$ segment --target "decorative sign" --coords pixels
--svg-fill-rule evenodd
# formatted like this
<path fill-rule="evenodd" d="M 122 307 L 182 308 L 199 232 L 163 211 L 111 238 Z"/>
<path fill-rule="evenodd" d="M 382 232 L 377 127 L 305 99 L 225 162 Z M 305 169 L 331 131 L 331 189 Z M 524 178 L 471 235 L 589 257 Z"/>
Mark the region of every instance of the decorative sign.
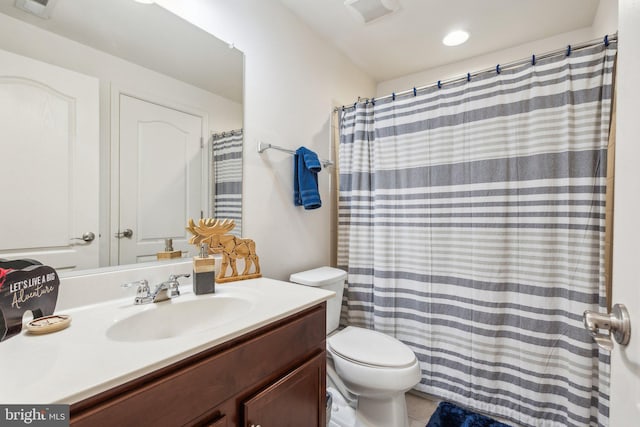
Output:
<path fill-rule="evenodd" d="M 31 259 L 25 259 L 9 260 L 0 258 L 0 268 L 8 270 L 18 270 L 33 265 L 43 265 L 39 261 Z"/>
<path fill-rule="evenodd" d="M 42 265 L 36 261 L 28 260 L 7 261 L 3 260 L 0 263 L 0 342 L 21 333 L 23 316 L 26 311 L 31 311 L 34 319 L 54 314 L 60 283 L 56 271 L 51 267 Z"/>

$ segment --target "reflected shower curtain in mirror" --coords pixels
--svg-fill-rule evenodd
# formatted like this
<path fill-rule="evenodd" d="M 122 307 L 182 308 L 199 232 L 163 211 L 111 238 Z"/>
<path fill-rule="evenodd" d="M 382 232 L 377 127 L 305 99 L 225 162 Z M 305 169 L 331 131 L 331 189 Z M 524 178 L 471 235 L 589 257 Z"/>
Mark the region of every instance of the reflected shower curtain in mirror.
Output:
<path fill-rule="evenodd" d="M 340 172 L 338 244 L 338 265 L 349 272 L 341 323 L 368 327 L 394 336 L 410 346 L 421 362 L 422 378 L 416 390 L 526 426 L 604 426 L 608 425 L 609 353 L 599 350 L 581 323 L 584 310 L 606 311 L 604 276 L 605 177 L 615 43 L 591 47 L 495 73 L 483 73 L 471 79 L 400 96 L 364 103 L 343 110 L 340 119 Z"/>
<path fill-rule="evenodd" d="M 236 225 L 230 234 L 242 237 L 242 174 L 243 130 L 240 129 L 213 135 L 210 146 L 210 154 L 211 186 L 213 193 L 210 199 L 212 203 L 210 211 L 215 219 L 233 219 Z"/>

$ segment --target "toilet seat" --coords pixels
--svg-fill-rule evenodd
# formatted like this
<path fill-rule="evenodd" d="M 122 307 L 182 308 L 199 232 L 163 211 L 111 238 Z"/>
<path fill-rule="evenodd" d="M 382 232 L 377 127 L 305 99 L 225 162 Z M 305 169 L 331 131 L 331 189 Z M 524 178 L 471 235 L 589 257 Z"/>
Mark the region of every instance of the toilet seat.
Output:
<path fill-rule="evenodd" d="M 416 358 L 414 352 L 403 343 L 392 337 L 376 331 L 357 327 L 350 326 L 330 337 L 327 341 L 327 347 L 332 354 L 359 365 L 375 368 L 394 368 L 398 369 L 410 367 L 416 363 Z"/>

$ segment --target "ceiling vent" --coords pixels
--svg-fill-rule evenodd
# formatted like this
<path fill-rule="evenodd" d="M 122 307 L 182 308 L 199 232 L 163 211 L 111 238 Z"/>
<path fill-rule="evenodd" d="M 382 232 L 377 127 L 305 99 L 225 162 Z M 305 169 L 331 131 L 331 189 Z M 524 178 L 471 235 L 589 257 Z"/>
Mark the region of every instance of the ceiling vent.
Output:
<path fill-rule="evenodd" d="M 398 10 L 399 6 L 397 0 L 345 0 L 344 2 L 345 6 L 365 24 L 366 24 L 390 14 Z"/>
<path fill-rule="evenodd" d="M 39 17 L 43 19 L 49 19 L 51 15 L 52 10 L 57 0 L 15 0 L 15 7 L 29 13 Z"/>

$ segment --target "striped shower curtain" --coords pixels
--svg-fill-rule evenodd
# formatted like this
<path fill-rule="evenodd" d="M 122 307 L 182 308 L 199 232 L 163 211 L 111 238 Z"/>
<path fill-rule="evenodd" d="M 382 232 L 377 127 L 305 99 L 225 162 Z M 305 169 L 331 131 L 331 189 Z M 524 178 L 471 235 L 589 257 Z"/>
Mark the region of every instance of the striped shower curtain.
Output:
<path fill-rule="evenodd" d="M 215 219 L 231 219 L 235 221 L 235 228 L 229 233 L 238 236 L 242 236 L 242 180 L 243 164 L 242 160 L 243 146 L 243 131 L 242 129 L 213 135 L 210 147 L 210 154 L 211 188 L 213 193 L 210 198 L 212 204 L 210 210 Z"/>
<path fill-rule="evenodd" d="M 416 390 L 526 426 L 608 426 L 609 353 L 599 350 L 581 323 L 583 310 L 606 311 L 603 258 L 607 141 L 611 104 L 613 63 L 617 46 L 613 44 L 594 46 L 497 73 L 483 73 L 469 80 L 390 99 L 362 103 L 342 111 L 340 119 L 340 166 L 338 264 L 349 272 L 341 323 L 368 327 L 397 337 L 417 353 L 423 376 Z"/>

